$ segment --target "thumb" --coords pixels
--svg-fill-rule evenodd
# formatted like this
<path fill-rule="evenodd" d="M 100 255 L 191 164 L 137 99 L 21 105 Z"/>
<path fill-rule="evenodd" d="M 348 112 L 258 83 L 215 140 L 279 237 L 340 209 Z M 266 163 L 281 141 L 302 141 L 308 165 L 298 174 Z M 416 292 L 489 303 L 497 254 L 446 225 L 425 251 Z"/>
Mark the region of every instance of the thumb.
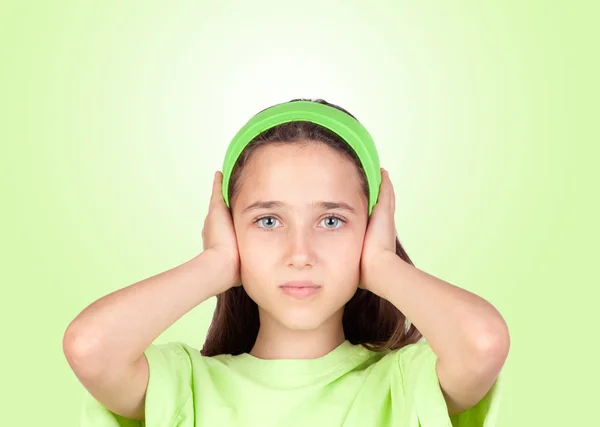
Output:
<path fill-rule="evenodd" d="M 212 191 L 210 203 L 216 205 L 222 201 L 222 174 L 220 171 L 216 171 L 214 175 Z"/>
<path fill-rule="evenodd" d="M 391 192 L 389 177 L 388 171 L 381 167 L 381 180 L 379 193 L 378 200 L 377 204 L 380 204 L 386 208 L 390 209 L 393 205 L 393 196 Z"/>

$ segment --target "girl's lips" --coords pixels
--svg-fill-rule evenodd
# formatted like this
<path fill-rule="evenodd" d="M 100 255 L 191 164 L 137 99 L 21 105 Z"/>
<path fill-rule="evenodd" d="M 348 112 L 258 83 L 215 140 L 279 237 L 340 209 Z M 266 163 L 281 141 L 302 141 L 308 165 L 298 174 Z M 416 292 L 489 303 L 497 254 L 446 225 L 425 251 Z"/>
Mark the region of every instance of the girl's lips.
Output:
<path fill-rule="evenodd" d="M 289 296 L 297 298 L 306 298 L 314 295 L 320 291 L 320 287 L 316 286 L 281 286 L 283 293 Z"/>

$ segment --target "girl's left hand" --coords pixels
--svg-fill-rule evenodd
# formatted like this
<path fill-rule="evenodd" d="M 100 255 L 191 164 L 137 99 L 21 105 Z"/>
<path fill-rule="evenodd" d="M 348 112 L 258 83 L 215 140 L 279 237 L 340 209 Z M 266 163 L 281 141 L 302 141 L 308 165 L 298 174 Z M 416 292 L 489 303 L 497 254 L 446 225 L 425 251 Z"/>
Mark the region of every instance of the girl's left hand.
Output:
<path fill-rule="evenodd" d="M 373 276 L 375 272 L 381 268 L 376 266 L 376 263 L 387 257 L 391 254 L 396 256 L 396 231 L 394 218 L 395 208 L 395 196 L 393 187 L 388 173 L 385 169 L 381 168 L 382 174 L 382 179 L 379 192 L 378 200 L 373 209 L 368 224 L 362 248 L 359 288 L 366 289 L 376 293 L 376 286 Z"/>

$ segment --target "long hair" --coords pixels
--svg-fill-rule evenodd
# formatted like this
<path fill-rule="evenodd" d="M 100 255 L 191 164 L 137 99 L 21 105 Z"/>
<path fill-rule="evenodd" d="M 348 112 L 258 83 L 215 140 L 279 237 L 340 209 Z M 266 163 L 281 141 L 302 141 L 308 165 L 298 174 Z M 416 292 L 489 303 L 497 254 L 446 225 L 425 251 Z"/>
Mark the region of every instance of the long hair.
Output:
<path fill-rule="evenodd" d="M 422 336 L 419 330 L 407 320 L 406 316 L 388 301 L 365 289 L 357 288 L 356 292 L 345 306 L 342 320 L 345 338 L 353 344 L 359 344 L 374 351 L 396 350 L 408 344 L 419 342 Z M 256 340 L 260 324 L 258 306 L 248 295 L 241 285 L 216 296 L 217 302 L 213 317 L 201 354 L 205 356 L 213 356 L 221 354 L 237 355 L 250 352 Z M 238 159 L 231 174 L 228 195 L 231 201 L 239 188 L 241 175 L 251 156 L 259 148 L 271 144 L 304 144 L 308 142 L 323 144 L 344 155 L 352 161 L 359 173 L 362 190 L 368 201 L 369 189 L 366 175 L 358 157 L 349 145 L 335 133 L 315 123 L 304 121 L 295 121 L 278 125 L 263 132 L 253 139 L 245 148 Z M 396 236 L 396 254 L 409 264 L 413 264 Z M 336 108 L 356 118 L 343 108 L 320 99 L 294 99 L 290 101 L 313 101 Z"/>

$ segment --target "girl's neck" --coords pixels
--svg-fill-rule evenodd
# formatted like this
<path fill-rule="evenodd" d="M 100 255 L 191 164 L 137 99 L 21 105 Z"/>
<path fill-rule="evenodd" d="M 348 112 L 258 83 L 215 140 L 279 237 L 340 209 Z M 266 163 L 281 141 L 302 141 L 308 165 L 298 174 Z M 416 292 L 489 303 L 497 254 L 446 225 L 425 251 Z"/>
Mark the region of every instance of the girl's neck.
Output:
<path fill-rule="evenodd" d="M 277 359 L 314 359 L 319 358 L 329 353 L 345 341 L 345 337 L 342 322 L 343 310 L 335 314 L 318 328 L 313 330 L 291 330 L 282 325 L 269 316 L 260 313 L 261 324 L 255 344 L 249 354 L 255 357 L 268 360 Z"/>

